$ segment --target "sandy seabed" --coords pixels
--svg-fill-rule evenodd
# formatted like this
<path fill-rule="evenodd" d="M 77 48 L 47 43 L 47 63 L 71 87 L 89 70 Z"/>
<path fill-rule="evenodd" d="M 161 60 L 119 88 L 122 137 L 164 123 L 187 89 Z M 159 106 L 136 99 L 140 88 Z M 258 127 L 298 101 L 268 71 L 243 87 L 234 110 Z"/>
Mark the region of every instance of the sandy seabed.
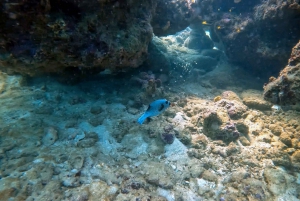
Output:
<path fill-rule="evenodd" d="M 168 84 L 163 84 L 159 93 L 147 98 L 143 88 L 130 81 L 130 79 L 99 76 L 90 81 L 85 81 L 73 86 L 61 84 L 51 77 L 29 79 L 19 76 L 11 76 L 1 73 L 0 82 L 0 200 L 28 200 L 70 200 L 74 201 L 95 200 L 145 201 L 152 200 L 182 201 L 213 200 L 227 201 L 234 200 L 270 200 L 287 201 L 300 200 L 300 112 L 282 107 L 275 107 L 262 99 L 262 85 L 255 84 L 262 82 L 256 78 L 239 76 L 242 70 L 223 64 L 207 75 L 178 78 L 171 77 Z M 136 121 L 150 102 L 159 98 L 167 98 L 175 105 L 145 124 L 139 125 Z"/>

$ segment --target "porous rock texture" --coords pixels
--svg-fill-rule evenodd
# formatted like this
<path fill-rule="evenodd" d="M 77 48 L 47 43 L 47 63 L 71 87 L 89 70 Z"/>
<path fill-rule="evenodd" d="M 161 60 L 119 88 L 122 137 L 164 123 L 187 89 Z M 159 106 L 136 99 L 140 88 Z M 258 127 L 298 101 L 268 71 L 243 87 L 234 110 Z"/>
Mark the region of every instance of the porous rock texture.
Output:
<path fill-rule="evenodd" d="M 231 9 L 227 12 L 222 13 L 212 28 L 214 40 L 221 40 L 224 46 L 226 54 L 231 62 L 242 66 L 247 69 L 252 71 L 257 74 L 265 73 L 272 74 L 277 73 L 285 64 L 290 54 L 290 50 L 299 38 L 300 30 L 299 25 L 300 7 L 299 2 L 294 0 L 290 1 L 278 0 L 273 0 L 271 1 L 253 1 L 252 10 L 241 10 L 238 3 L 235 9 Z"/>
<path fill-rule="evenodd" d="M 32 75 L 43 72 L 59 72 L 70 71 L 79 72 L 92 67 L 100 71 L 108 68 L 112 71 L 127 67 L 137 67 L 146 59 L 148 44 L 152 37 L 153 32 L 150 23 L 152 13 L 156 5 L 156 0 L 145 1 L 141 2 L 137 0 L 130 1 L 100 0 L 83 1 L 67 0 L 31 1 L 8 1 L 1 3 L 3 11 L 0 15 L 0 63 L 1 69 L 10 72 L 17 72 Z"/>
<path fill-rule="evenodd" d="M 275 104 L 285 105 L 292 106 L 296 109 L 300 104 L 300 93 L 299 89 L 300 85 L 300 41 L 293 49 L 289 60 L 289 64 L 282 70 L 277 78 L 270 76 L 269 83 L 264 86 L 264 99 L 265 99 Z"/>
<path fill-rule="evenodd" d="M 230 63 L 235 64 L 245 69 L 258 76 L 267 76 L 277 74 L 285 64 L 290 55 L 290 51 L 294 44 L 299 40 L 300 30 L 299 26 L 300 6 L 296 1 L 285 1 L 281 0 L 265 1 L 256 0 L 254 1 L 230 1 L 207 0 L 203 1 L 194 1 L 194 3 L 179 4 L 181 3 L 171 4 L 167 9 L 167 3 L 162 4 L 160 9 L 166 8 L 164 18 L 158 14 L 162 12 L 157 12 L 152 22 L 154 33 L 159 36 L 173 34 L 183 28 L 186 24 L 192 29 L 185 38 L 176 34 L 176 39 L 179 44 L 184 38 L 184 47 L 195 50 L 212 49 L 213 44 L 225 53 Z M 210 30 L 210 36 L 211 40 L 204 34 L 204 30 Z M 185 15 L 181 15 L 186 8 Z M 174 18 L 181 16 L 180 20 Z M 172 7 L 182 9 L 171 9 Z"/>
<path fill-rule="evenodd" d="M 129 69 L 139 67 L 145 61 L 154 57 L 148 57 L 148 47 L 153 35 L 164 36 L 181 31 L 191 25 L 196 25 L 190 35 L 189 40 L 185 42 L 186 47 L 198 50 L 208 49 L 212 48 L 212 43 L 202 31 L 210 29 L 212 41 L 220 43 L 230 61 L 256 73 L 277 73 L 288 58 L 291 48 L 299 38 L 300 32 L 299 24 L 300 6 L 297 0 L 286 1 L 282 0 L 263 1 L 257 0 L 252 1 L 208 0 L 197 1 L 181 0 L 176 1 L 168 0 L 151 0 L 142 2 L 137 0 L 93 0 L 89 1 L 63 0 L 31 1 L 33 0 L 17 1 L 1 1 L 0 26 L 0 69 L 10 73 L 14 72 L 31 75 L 42 73 L 68 73 L 82 75 L 88 72 L 94 73 L 108 69 L 113 72 L 125 71 Z M 195 44 L 191 41 L 198 41 L 202 39 L 200 44 Z"/>
<path fill-rule="evenodd" d="M 114 72 L 123 71 L 140 66 L 147 58 L 148 46 L 153 34 L 160 35 L 173 34 L 186 28 L 192 20 L 200 14 L 200 7 L 193 1 L 150 0 L 141 2 L 137 0 L 104 0 L 78 1 L 74 0 L 20 1 L 12 1 L 1 2 L 2 11 L 0 18 L 0 67 L 7 72 L 12 73 L 16 72 L 24 74 L 35 75 L 41 73 L 57 73 L 70 72 L 74 74 L 83 74 L 87 72 L 98 72 L 107 69 Z"/>
<path fill-rule="evenodd" d="M 205 200 L 299 200 L 300 136 L 299 112 L 290 110 L 273 114 L 270 108 L 259 111 L 261 91 L 239 88 L 246 81 L 242 78 L 231 79 L 223 73 L 231 74 L 229 66 L 223 65 L 209 73 L 197 82 L 183 82 L 178 78 L 174 81 L 170 80 L 169 90 L 164 89 L 164 96 L 174 104 L 163 113 L 140 126 L 136 121 L 147 108 L 147 104 L 153 100 L 142 101 L 137 97 L 145 91 L 139 84 L 123 85 L 129 78 L 112 79 L 99 74 L 96 80 L 71 86 L 55 82 L 51 76 L 46 76 L 42 79 L 3 74 L 0 78 L 0 83 L 5 83 L 0 98 L 0 200 L 87 200 L 91 201 L 106 200 L 184 200 L 188 201 Z M 43 143 L 44 129 L 58 135 L 56 141 L 48 146 Z M 226 90 L 216 88 L 224 79 L 235 81 L 234 85 L 227 84 Z M 242 101 L 246 97 L 252 97 L 251 105 L 246 107 Z M 174 138 L 168 143 L 162 139 L 162 135 Z M 222 69 L 222 79 L 217 73 Z M 248 78 L 252 86 L 253 78 Z M 154 76 L 148 72 L 147 76 Z"/>

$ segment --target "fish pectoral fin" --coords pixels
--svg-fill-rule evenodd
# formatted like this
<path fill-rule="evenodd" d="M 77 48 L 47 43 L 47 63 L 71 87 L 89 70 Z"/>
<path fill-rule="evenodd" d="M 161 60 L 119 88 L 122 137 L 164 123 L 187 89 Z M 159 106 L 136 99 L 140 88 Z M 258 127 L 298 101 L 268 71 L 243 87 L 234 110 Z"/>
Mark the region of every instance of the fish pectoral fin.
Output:
<path fill-rule="evenodd" d="M 159 108 L 159 112 L 163 110 L 165 106 L 163 105 L 165 104 L 161 104 Z"/>

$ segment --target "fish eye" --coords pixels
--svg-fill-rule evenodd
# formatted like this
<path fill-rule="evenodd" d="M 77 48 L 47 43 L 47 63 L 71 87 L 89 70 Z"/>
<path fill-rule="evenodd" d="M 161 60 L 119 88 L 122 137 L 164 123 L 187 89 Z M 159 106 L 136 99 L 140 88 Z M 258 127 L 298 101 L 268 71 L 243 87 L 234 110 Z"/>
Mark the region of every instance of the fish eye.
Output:
<path fill-rule="evenodd" d="M 166 101 L 165 104 L 168 104 L 168 101 Z"/>

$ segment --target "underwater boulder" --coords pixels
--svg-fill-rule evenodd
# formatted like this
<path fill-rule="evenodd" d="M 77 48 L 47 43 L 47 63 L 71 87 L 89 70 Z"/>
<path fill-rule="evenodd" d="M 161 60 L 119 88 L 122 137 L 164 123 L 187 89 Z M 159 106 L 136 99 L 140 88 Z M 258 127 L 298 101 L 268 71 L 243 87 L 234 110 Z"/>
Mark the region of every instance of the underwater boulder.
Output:
<path fill-rule="evenodd" d="M 288 64 L 290 66 L 294 66 L 300 63 L 300 42 L 298 42 L 293 48 L 291 54 L 291 55 L 289 59 Z"/>
<path fill-rule="evenodd" d="M 269 83 L 265 84 L 264 89 L 264 99 L 274 104 L 276 104 L 288 106 L 292 106 L 293 109 L 299 110 L 300 100 L 300 94 L 299 90 L 300 84 L 300 42 L 293 48 L 289 61 L 289 64 L 282 70 L 277 78 L 273 77 L 269 77 Z"/>
<path fill-rule="evenodd" d="M 249 97 L 245 98 L 243 98 L 243 103 L 250 108 L 260 110 L 270 110 L 272 105 L 268 102 L 264 100 L 260 99 L 253 97 L 255 98 Z"/>
<path fill-rule="evenodd" d="M 190 48 L 190 49 L 199 50 L 211 48 L 213 47 L 213 43 L 208 37 L 208 36 L 195 33 L 192 31 L 190 35 L 184 42 L 184 46 Z"/>
<path fill-rule="evenodd" d="M 199 50 L 208 49 L 212 49 L 214 44 L 213 45 L 213 41 L 207 36 L 201 23 L 197 22 L 199 23 L 194 23 L 190 25 L 191 30 L 192 29 L 189 36 L 184 42 L 184 46 L 189 48 L 192 49 Z"/>
<path fill-rule="evenodd" d="M 192 11 L 190 7 L 185 0 L 179 0 L 175 1 L 169 0 L 158 0 L 157 3 L 156 11 L 154 14 L 151 24 L 152 25 L 154 34 L 158 36 L 164 36 L 168 35 L 173 34 L 182 30 L 189 26 L 190 20 L 192 16 Z M 184 10 L 186 12 L 181 12 Z"/>
<path fill-rule="evenodd" d="M 170 58 L 169 58 L 167 53 L 165 52 L 167 51 L 165 46 L 162 44 L 158 38 L 153 38 L 153 39 L 150 43 L 148 49 L 148 57 L 145 63 L 145 65 L 149 66 L 149 69 L 150 67 L 152 71 L 157 72 L 161 72 L 168 73 L 171 68 Z"/>
<path fill-rule="evenodd" d="M 300 150 L 298 150 L 292 155 L 292 159 L 296 164 L 297 162 L 300 166 Z"/>
<path fill-rule="evenodd" d="M 130 1 L 99 1 L 95 0 L 87 1 L 80 1 L 69 0 L 65 1 L 37 1 L 33 2 L 25 1 L 21 1 L 17 3 L 7 3 L 0 15 L 0 24 L 1 28 L 0 33 L 0 60 L 1 64 L 0 69 L 9 73 L 16 73 L 26 74 L 31 76 L 42 73 L 75 73 L 80 75 L 84 72 L 94 69 L 96 73 L 105 69 L 109 69 L 112 71 L 122 71 L 140 66 L 147 59 L 147 48 L 153 34 L 153 30 L 150 23 L 156 4 L 154 1 L 146 1 L 142 3 L 138 0 Z"/>
<path fill-rule="evenodd" d="M 224 50 L 230 62 L 239 65 L 253 73 L 261 75 L 272 74 L 279 72 L 285 64 L 290 54 L 290 50 L 299 39 L 300 29 L 298 25 L 299 24 L 300 8 L 299 3 L 290 1 L 291 2 L 281 1 L 261 1 L 261 3 L 253 6 L 253 11 L 244 13 L 242 12 L 238 15 L 233 12 L 221 15 L 219 20 L 215 22 L 213 31 L 217 38 L 222 41 L 225 49 Z"/>
<path fill-rule="evenodd" d="M 235 92 L 231 91 L 224 91 L 222 94 L 222 98 L 228 100 L 232 101 L 234 100 L 240 102 L 241 102 L 241 99 L 240 98 Z"/>
<path fill-rule="evenodd" d="M 230 142 L 239 138 L 240 134 L 237 129 L 235 124 L 231 121 L 226 109 L 222 108 L 217 108 L 216 111 L 209 111 L 205 113 L 204 112 L 203 121 L 203 133 L 207 136 L 214 140 L 221 140 L 225 142 Z"/>
<path fill-rule="evenodd" d="M 231 119 L 237 120 L 238 119 L 242 118 L 243 114 L 247 111 L 248 108 L 241 102 L 234 100 L 229 101 L 224 99 L 222 99 L 222 100 L 218 102 L 218 105 L 222 107 L 226 108 L 227 112 Z"/>

